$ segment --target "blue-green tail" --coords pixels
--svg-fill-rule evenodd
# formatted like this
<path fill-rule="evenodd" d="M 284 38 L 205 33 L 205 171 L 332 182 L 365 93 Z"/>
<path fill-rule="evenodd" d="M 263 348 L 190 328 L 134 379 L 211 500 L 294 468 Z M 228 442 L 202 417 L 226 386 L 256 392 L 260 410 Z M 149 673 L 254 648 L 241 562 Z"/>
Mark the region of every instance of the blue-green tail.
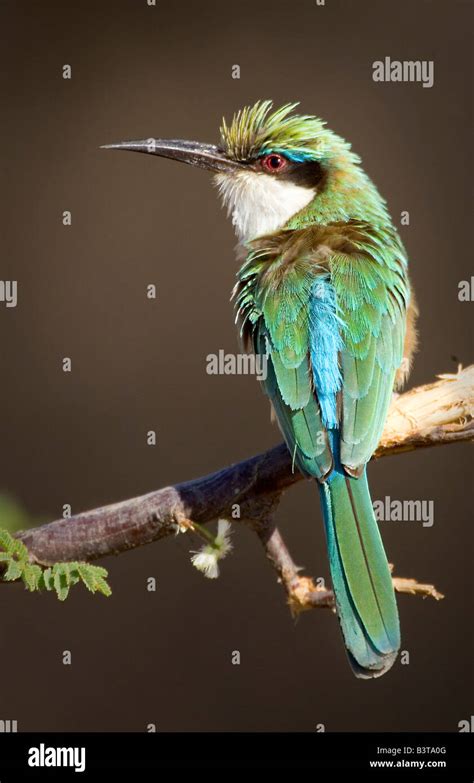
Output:
<path fill-rule="evenodd" d="M 390 571 L 373 509 L 365 471 L 357 480 L 335 470 L 329 480 L 319 485 L 320 494 L 326 530 L 331 575 L 339 620 L 351 664 L 357 677 L 368 678 L 380 676 L 390 669 L 396 658 L 400 643 L 399 619 Z"/>

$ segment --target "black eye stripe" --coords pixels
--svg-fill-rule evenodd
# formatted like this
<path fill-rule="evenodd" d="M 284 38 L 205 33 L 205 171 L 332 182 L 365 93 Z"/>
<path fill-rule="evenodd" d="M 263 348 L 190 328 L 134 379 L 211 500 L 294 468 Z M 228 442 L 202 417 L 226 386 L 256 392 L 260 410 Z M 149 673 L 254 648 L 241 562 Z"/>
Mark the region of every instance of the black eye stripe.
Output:
<path fill-rule="evenodd" d="M 299 162 L 291 160 L 282 154 L 278 153 L 266 153 L 266 156 L 259 156 L 247 161 L 248 165 L 255 170 L 265 173 L 269 176 L 273 176 L 272 171 L 265 170 L 262 164 L 262 158 L 274 155 L 283 158 L 286 164 L 281 171 L 275 170 L 279 180 L 291 181 L 303 187 L 313 188 L 318 187 L 320 191 L 324 186 L 324 182 L 326 177 L 326 171 L 318 161 L 311 161 Z"/>
<path fill-rule="evenodd" d="M 325 172 L 319 161 L 308 161 L 299 163 L 290 161 L 290 165 L 281 173 L 281 177 L 301 186 L 306 187 L 314 188 L 318 185 L 322 185 L 325 176 Z"/>

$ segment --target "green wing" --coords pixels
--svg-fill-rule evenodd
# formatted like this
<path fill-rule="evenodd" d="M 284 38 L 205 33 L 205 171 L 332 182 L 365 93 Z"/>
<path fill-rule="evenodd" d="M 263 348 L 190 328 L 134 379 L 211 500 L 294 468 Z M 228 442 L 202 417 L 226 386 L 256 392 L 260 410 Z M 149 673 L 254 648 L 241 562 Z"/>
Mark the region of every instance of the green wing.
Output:
<path fill-rule="evenodd" d="M 339 393 L 340 443 L 340 460 L 352 475 L 358 475 L 373 453 L 380 439 L 394 384 L 395 373 L 402 360 L 408 290 L 403 253 L 391 236 L 383 238 L 386 244 L 368 235 L 367 243 L 354 253 L 335 253 L 322 265 L 315 264 L 313 252 L 290 262 L 284 253 L 270 259 L 264 252 L 251 253 L 239 274 L 240 281 L 237 291 L 237 305 L 244 332 L 251 340 L 255 353 L 268 356 L 267 373 L 264 388 L 271 400 L 282 432 L 295 463 L 305 475 L 323 479 L 330 473 L 334 465 L 329 438 L 323 423 L 311 366 L 311 344 L 310 301 L 315 281 L 320 275 L 328 275 L 335 292 L 343 346 L 339 358 L 343 385 Z"/>
<path fill-rule="evenodd" d="M 331 278 L 335 290 L 341 317 L 344 323 L 343 346 L 340 357 L 342 375 L 340 461 L 352 475 L 359 475 L 364 466 L 370 459 L 380 440 L 392 394 L 396 371 L 402 362 L 405 333 L 405 320 L 409 294 L 404 262 L 402 254 L 386 254 L 381 264 L 377 256 L 377 251 L 371 248 L 372 255 L 365 254 L 356 256 L 336 255 L 331 262 Z"/>

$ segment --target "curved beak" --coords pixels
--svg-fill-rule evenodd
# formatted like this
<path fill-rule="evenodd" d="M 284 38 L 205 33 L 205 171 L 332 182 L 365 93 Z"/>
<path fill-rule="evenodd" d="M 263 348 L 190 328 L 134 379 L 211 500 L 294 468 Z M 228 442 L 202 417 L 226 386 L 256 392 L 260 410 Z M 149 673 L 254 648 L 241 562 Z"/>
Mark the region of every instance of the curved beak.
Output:
<path fill-rule="evenodd" d="M 128 141 L 102 146 L 101 149 L 123 150 L 150 154 L 175 160 L 191 165 L 206 169 L 213 172 L 229 172 L 244 168 L 244 164 L 228 158 L 223 150 L 214 145 L 194 141 L 178 140 L 167 140 L 150 138 L 144 140 Z"/>

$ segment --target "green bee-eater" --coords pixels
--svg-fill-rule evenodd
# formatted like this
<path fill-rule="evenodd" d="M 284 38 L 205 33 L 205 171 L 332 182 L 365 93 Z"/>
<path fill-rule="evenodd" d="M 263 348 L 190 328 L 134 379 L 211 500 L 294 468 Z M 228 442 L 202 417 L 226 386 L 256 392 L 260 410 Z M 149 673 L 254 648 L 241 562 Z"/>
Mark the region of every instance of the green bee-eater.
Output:
<path fill-rule="evenodd" d="M 375 518 L 366 477 L 366 467 L 380 439 L 394 386 L 404 380 L 415 345 L 415 306 L 408 279 L 406 254 L 382 198 L 346 142 L 327 128 L 317 117 L 293 114 L 296 104 L 288 104 L 272 112 L 272 102 L 266 100 L 237 112 L 229 126 L 223 121 L 219 146 L 179 140 L 148 139 L 109 146 L 168 157 L 212 171 L 239 238 L 239 257 L 243 261 L 234 293 L 243 339 L 258 354 L 268 356 L 267 376 L 264 385 L 294 463 L 305 476 L 317 480 L 326 530 L 330 568 L 339 621 L 351 664 L 357 677 L 378 677 L 392 666 L 400 645 L 399 622 L 391 575 Z"/>

